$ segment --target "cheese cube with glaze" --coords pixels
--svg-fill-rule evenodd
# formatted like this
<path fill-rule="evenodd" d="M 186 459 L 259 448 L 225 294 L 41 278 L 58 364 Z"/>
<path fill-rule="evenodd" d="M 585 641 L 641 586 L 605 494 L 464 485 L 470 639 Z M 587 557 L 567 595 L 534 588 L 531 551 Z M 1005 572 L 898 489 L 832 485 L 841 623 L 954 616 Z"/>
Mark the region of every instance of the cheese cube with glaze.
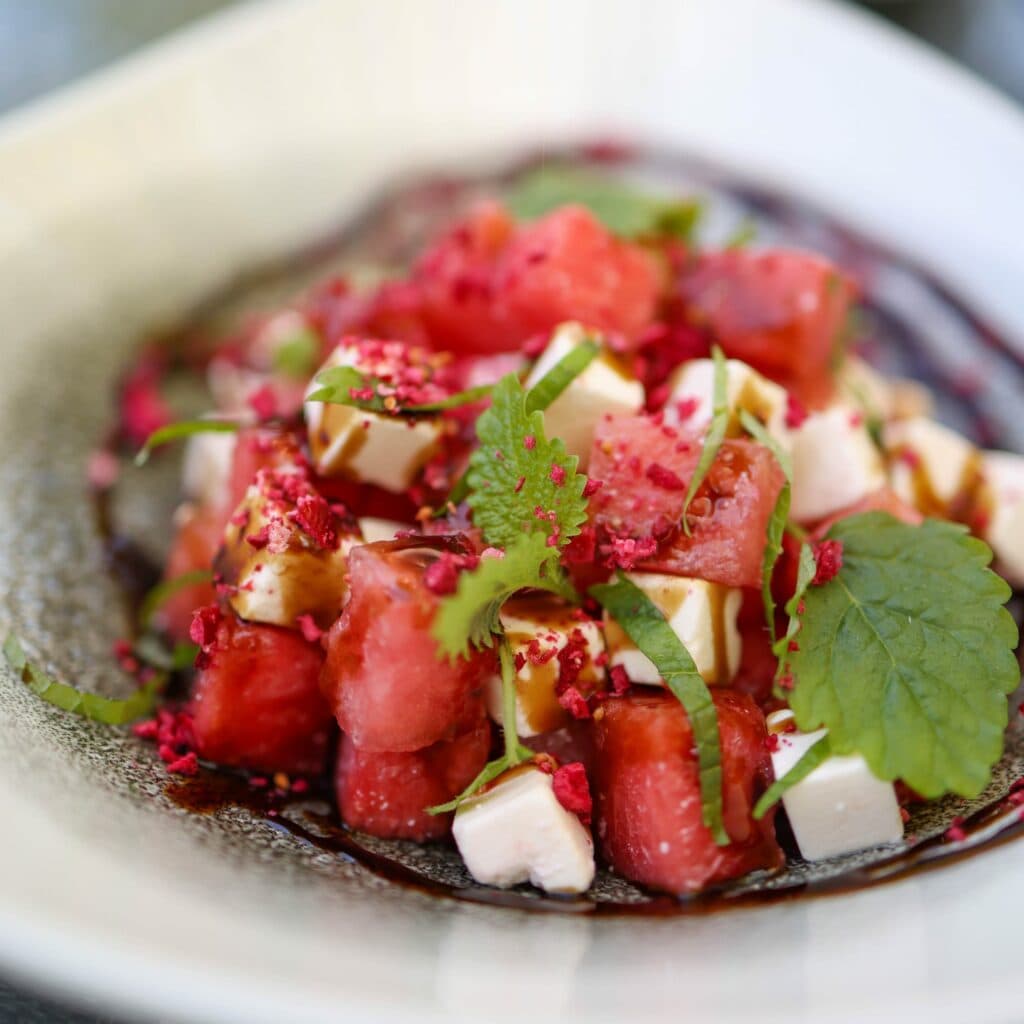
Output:
<path fill-rule="evenodd" d="M 226 504 L 229 494 L 229 483 L 237 436 L 230 432 L 207 432 L 195 434 L 188 438 L 185 449 L 183 464 L 183 490 L 187 498 L 207 507 L 216 507 Z"/>
<path fill-rule="evenodd" d="M 441 421 L 435 416 L 412 417 L 363 411 L 352 406 L 307 401 L 304 406 L 311 455 L 316 471 L 324 476 L 343 476 L 362 483 L 373 484 L 399 494 L 413 483 L 421 469 L 437 450 L 442 434 Z M 318 372 L 340 366 L 351 366 L 371 375 L 386 372 L 380 365 L 368 363 L 365 353 L 353 345 L 337 347 Z M 307 392 L 307 396 L 321 387 L 314 380 Z M 402 349 L 400 343 L 391 343 Z"/>
<path fill-rule="evenodd" d="M 644 389 L 612 353 L 603 349 L 583 372 L 574 378 L 565 390 L 544 412 L 545 433 L 550 438 L 560 437 L 569 453 L 579 456 L 579 470 L 586 470 L 595 431 L 602 416 L 637 413 L 644 405 Z M 556 329 L 548 345 L 538 359 L 526 381 L 527 389 L 533 387 L 559 362 L 591 334 L 579 323 L 564 323 Z"/>
<path fill-rule="evenodd" d="M 513 599 L 505 603 L 500 614 L 501 622 L 516 659 L 516 729 L 519 737 L 531 737 L 563 728 L 571 723 L 574 717 L 568 708 L 581 697 L 587 697 L 600 688 L 606 674 L 598 662 L 603 661 L 604 641 L 600 625 L 591 619 L 581 618 L 556 598 L 544 596 Z M 496 674 L 485 686 L 485 698 L 489 715 L 499 726 L 503 721 L 501 676 Z M 572 686 L 577 693 L 562 693 Z"/>
<path fill-rule="evenodd" d="M 792 447 L 792 476 L 791 517 L 799 522 L 814 522 L 856 503 L 885 485 L 886 477 L 883 461 L 867 429 L 865 416 L 860 410 L 844 404 L 837 404 L 824 411 L 812 414 L 794 432 Z"/>
<path fill-rule="evenodd" d="M 415 532 L 414 527 L 409 524 L 394 520 L 376 517 L 359 517 L 358 522 L 359 529 L 363 539 L 363 543 L 368 544 L 383 541 L 390 541 L 395 539 L 400 532 Z"/>
<path fill-rule="evenodd" d="M 355 521 L 336 506 L 332 506 L 312 488 L 305 473 L 298 469 L 260 470 L 225 530 L 224 542 L 213 567 L 231 589 L 229 603 L 242 619 L 296 628 L 301 617 L 309 615 L 320 629 L 328 629 L 337 617 L 347 592 L 347 553 L 362 541 Z"/>
<path fill-rule="evenodd" d="M 926 516 L 961 519 L 967 515 L 977 496 L 982 482 L 981 457 L 974 445 L 954 431 L 934 421 L 921 417 L 890 423 L 884 431 L 884 441 L 890 464 L 891 486 L 899 497 Z"/>
<path fill-rule="evenodd" d="M 981 529 L 982 536 L 993 549 L 996 557 L 996 569 L 1015 587 L 1024 587 L 1024 456 L 1005 452 L 983 452 L 982 471 L 985 482 L 983 501 Z"/>
<path fill-rule="evenodd" d="M 640 588 L 662 613 L 691 656 L 698 671 L 708 684 L 726 685 L 738 669 L 741 653 L 741 640 L 737 625 L 737 617 L 742 599 L 740 590 L 699 579 L 645 572 L 628 572 L 627 577 Z M 609 668 L 621 666 L 634 684 L 664 685 L 663 680 L 652 662 L 637 648 L 618 624 L 605 613 L 605 641 L 607 646 Z"/>
<path fill-rule="evenodd" d="M 761 421 L 773 437 L 787 450 L 790 444 L 790 430 L 785 426 L 788 396 L 784 388 L 766 378 L 742 361 L 731 359 L 726 361 L 727 382 L 726 400 L 729 413 L 728 436 L 741 434 L 740 412 L 744 411 Z M 714 404 L 714 361 L 710 359 L 695 359 L 683 363 L 672 375 L 669 382 L 670 391 L 664 410 L 664 423 L 688 430 L 704 431 L 712 419 Z"/>
<path fill-rule="evenodd" d="M 467 868 L 474 879 L 482 884 L 505 888 L 527 882 L 547 892 L 567 894 L 585 892 L 592 883 L 595 872 L 593 841 L 589 830 L 575 814 L 565 809 L 555 796 L 552 776 L 527 763 L 502 775 L 484 792 L 464 802 L 455 813 L 453 836 Z"/>
<path fill-rule="evenodd" d="M 805 860 L 819 860 L 902 840 L 903 823 L 893 785 L 874 776 L 861 755 L 833 755 L 784 794 L 782 802 L 801 853 Z M 808 733 L 784 730 L 793 728 L 793 712 L 785 708 L 768 716 L 767 725 L 775 747 L 771 754 L 775 778 L 780 779 L 794 767 L 808 749 L 827 732 L 823 729 Z"/>

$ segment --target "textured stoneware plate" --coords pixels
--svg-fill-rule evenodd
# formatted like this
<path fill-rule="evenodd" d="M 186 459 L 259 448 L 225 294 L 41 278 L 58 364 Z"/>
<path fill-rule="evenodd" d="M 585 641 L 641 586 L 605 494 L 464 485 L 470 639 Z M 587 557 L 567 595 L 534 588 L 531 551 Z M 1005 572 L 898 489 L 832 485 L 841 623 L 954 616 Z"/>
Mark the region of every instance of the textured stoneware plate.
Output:
<path fill-rule="evenodd" d="M 871 266 L 883 356 L 931 377 L 947 396 L 946 417 L 1021 447 L 1019 354 L 1024 322 L 1016 247 L 1023 226 L 1024 130 L 1019 114 L 977 84 L 868 21 L 825 3 L 776 2 L 459 4 L 422 2 L 261 4 L 196 30 L 78 90 L 7 122 L 0 136 L 0 628 L 14 626 L 54 673 L 105 693 L 120 687 L 108 651 L 122 627 L 116 591 L 103 571 L 81 460 L 106 423 L 112 377 L 141 336 L 174 321 L 245 268 L 262 265 L 335 226 L 420 168 L 488 170 L 536 145 L 613 131 L 651 144 L 643 169 L 718 195 L 719 227 L 751 210 L 771 235 L 828 247 Z M 793 900 L 703 916 L 661 917 L 528 913 L 437 898 L 392 884 L 239 810 L 195 817 L 176 808 L 149 751 L 128 737 L 62 716 L 5 674 L 0 681 L 0 965 L 34 983 L 101 998 L 120 1010 L 180 1020 L 679 1020 L 1011 1019 L 1018 1013 L 1017 926 L 1024 904 L 1018 880 L 1024 846 L 1011 842 L 958 863 L 848 895 Z M 173 480 L 170 462 L 122 507 L 123 527 L 159 551 Z M 913 258 L 894 261 L 819 219 L 736 181 L 807 199 Z M 983 319 L 974 323 L 914 265 L 933 271 Z M 982 388 L 952 401 L 968 370 Z"/>

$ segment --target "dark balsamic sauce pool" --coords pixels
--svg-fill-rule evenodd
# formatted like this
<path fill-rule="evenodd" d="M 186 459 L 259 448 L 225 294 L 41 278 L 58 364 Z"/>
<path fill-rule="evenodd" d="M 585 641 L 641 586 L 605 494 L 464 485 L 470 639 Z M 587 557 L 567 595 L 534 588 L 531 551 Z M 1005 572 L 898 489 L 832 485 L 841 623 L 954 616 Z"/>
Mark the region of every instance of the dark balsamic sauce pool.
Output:
<path fill-rule="evenodd" d="M 196 778 L 169 778 L 164 793 L 173 804 L 194 814 L 214 814 L 225 808 L 240 808 L 309 847 L 349 860 L 391 883 L 443 899 L 532 911 L 610 915 L 700 915 L 791 899 L 846 893 L 953 863 L 1024 836 L 1024 808 L 1013 789 L 959 819 L 955 841 L 943 829 L 835 873 L 818 878 L 784 870 L 776 884 L 751 886 L 742 880 L 691 897 L 679 898 L 638 890 L 628 899 L 546 896 L 526 887 L 506 891 L 442 881 L 368 845 L 337 821 L 329 776 L 316 780 L 300 795 L 272 786 L 255 786 L 246 774 L 205 765 Z M 876 269 L 894 266 L 910 276 L 926 297 L 954 315 L 975 348 L 1024 380 L 1022 356 L 932 276 L 803 204 L 744 183 L 686 158 L 614 147 L 616 170 L 655 169 L 663 177 L 683 176 L 687 190 L 722 194 L 752 217 L 782 229 L 782 241 L 816 248 L 843 265 L 856 267 L 868 284 L 864 304 L 880 337 L 884 369 L 914 376 L 931 386 L 967 432 L 984 445 L 1020 445 L 997 410 L 994 417 L 981 388 L 970 388 L 930 349 L 927 337 L 870 290 Z M 481 192 L 500 188 L 550 155 L 546 153 L 482 180 L 435 178 L 388 194 L 347 227 L 282 263 L 248 274 L 201 304 L 182 328 L 158 340 L 173 350 L 204 334 L 204 325 L 246 296 L 323 270 L 339 252 L 364 250 L 373 258 L 408 259 L 423 235 Z M 110 490 L 93 493 L 106 564 L 122 594 L 132 623 L 143 595 L 159 579 L 160 569 L 132 539 L 117 533 L 115 495 Z M 557 160 L 607 165 L 609 150 L 602 146 L 558 151 Z M 434 220 L 411 239 L 400 225 L 410 210 L 421 218 L 426 207 Z M 791 858 L 797 853 L 783 815 L 779 814 L 780 840 Z M 436 846 L 438 858 L 451 858 L 450 850 Z M 1022 601 L 1013 602 L 1019 625 Z M 177 688 L 183 694 L 188 680 L 178 679 Z"/>

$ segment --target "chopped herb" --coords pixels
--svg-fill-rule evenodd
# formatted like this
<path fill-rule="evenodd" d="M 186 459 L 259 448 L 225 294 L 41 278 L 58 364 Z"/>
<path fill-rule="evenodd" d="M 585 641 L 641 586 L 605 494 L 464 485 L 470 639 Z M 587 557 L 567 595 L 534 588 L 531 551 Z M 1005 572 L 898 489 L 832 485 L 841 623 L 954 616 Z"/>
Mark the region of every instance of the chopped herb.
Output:
<path fill-rule="evenodd" d="M 196 434 L 214 432 L 218 433 L 237 432 L 241 426 L 238 421 L 213 419 L 196 419 L 198 420 L 181 421 L 158 428 L 147 439 L 135 458 L 136 466 L 142 466 L 147 462 L 152 451 L 168 443 Z"/>
<path fill-rule="evenodd" d="M 673 694 L 682 704 L 690 723 L 698 759 L 703 822 L 711 832 L 717 846 L 729 845 L 730 839 L 723 825 L 721 752 L 716 709 L 710 692 L 687 650 L 657 607 L 638 586 L 619 571 L 616 582 L 592 587 L 589 592 L 612 616 L 643 654 L 651 660 Z"/>
<path fill-rule="evenodd" d="M 787 654 L 791 643 L 795 638 L 801 626 L 800 606 L 818 568 L 811 545 L 804 540 L 802 540 L 798 560 L 798 572 L 794 593 L 785 605 L 785 611 L 788 617 L 787 629 L 785 635 L 774 642 L 773 651 L 779 660 L 776 675 L 776 684 L 783 675 L 788 664 Z M 785 694 L 777 694 L 784 698 Z"/>
<path fill-rule="evenodd" d="M 138 613 L 138 628 L 143 632 L 150 626 L 154 614 L 166 601 L 183 589 L 200 584 L 212 581 L 213 573 L 209 570 L 194 570 L 160 582 L 145 595 L 140 605 Z"/>
<path fill-rule="evenodd" d="M 309 395 L 306 401 L 312 401 L 349 406 L 365 411 L 397 415 L 418 415 L 448 410 L 471 404 L 488 396 L 492 390 L 490 385 L 482 385 L 459 392 L 433 402 L 413 404 L 402 404 L 391 406 L 377 391 L 383 382 L 350 366 L 336 366 L 323 371 L 317 375 L 316 382 L 321 387 Z M 372 396 L 365 397 L 368 391 Z"/>
<path fill-rule="evenodd" d="M 754 220 L 747 218 L 740 222 L 734 230 L 724 242 L 723 248 L 728 249 L 736 249 L 745 247 L 755 240 L 757 236 L 757 225 Z"/>
<path fill-rule="evenodd" d="M 728 370 L 724 354 L 717 345 L 712 348 L 714 366 L 713 391 L 713 414 L 704 441 L 700 457 L 689 484 L 683 505 L 682 516 L 682 523 L 685 534 L 690 537 L 692 533 L 688 520 L 687 513 L 690 504 L 715 460 L 725 438 L 729 417 L 727 396 Z"/>
<path fill-rule="evenodd" d="M 299 331 L 283 341 L 275 348 L 272 358 L 273 370 L 298 380 L 305 380 L 311 375 L 317 364 L 321 353 L 321 340 L 315 332 L 308 328 Z"/>
<path fill-rule="evenodd" d="M 45 701 L 61 709 L 104 724 L 122 725 L 151 714 L 156 706 L 159 695 L 166 682 L 165 677 L 159 676 L 147 683 L 127 699 L 114 699 L 80 691 L 69 685 L 57 681 L 29 662 L 15 634 L 9 634 L 3 645 L 3 654 L 10 665 L 32 692 Z"/>
<path fill-rule="evenodd" d="M 753 813 L 754 818 L 760 820 L 784 795 L 787 791 L 806 778 L 832 754 L 827 734 L 825 734 L 806 750 L 799 760 L 782 778 L 775 781 L 760 798 L 755 806 Z"/>

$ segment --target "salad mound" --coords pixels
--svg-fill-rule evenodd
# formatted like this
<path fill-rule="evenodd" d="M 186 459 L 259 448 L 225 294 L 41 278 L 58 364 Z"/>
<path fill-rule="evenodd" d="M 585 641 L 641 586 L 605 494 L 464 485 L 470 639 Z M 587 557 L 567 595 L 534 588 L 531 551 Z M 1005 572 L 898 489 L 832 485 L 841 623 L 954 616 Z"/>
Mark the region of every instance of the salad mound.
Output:
<path fill-rule="evenodd" d="M 11 637 L 5 651 L 38 694 L 114 725 L 144 715 L 134 728 L 178 775 L 226 767 L 300 786 L 329 776 L 343 825 L 381 839 L 453 841 L 475 881 L 500 888 L 527 883 L 554 894 L 586 892 L 599 865 L 650 889 L 681 895 L 786 863 L 776 816 L 786 814 L 799 858 L 817 860 L 902 841 L 907 805 L 948 795 L 978 796 L 1002 753 L 1010 693 L 1018 686 L 1017 631 L 1004 603 L 1024 580 L 1024 456 L 982 451 L 931 418 L 928 392 L 913 382 L 883 377 L 856 353 L 856 279 L 812 252 L 698 241 L 698 205 L 585 181 L 573 203 L 542 174 L 508 196 L 479 203 L 426 248 L 405 273 L 362 288 L 336 277 L 243 326 L 202 361 L 215 408 L 201 419 L 172 422 L 148 356 L 122 382 L 120 432 L 148 458 L 173 441 L 185 440 L 183 492 L 162 583 L 143 609 L 141 637 L 119 654 L 145 685 L 128 702 L 97 698 L 42 676 Z M 166 679 L 184 673 L 188 695 L 171 701 Z"/>

